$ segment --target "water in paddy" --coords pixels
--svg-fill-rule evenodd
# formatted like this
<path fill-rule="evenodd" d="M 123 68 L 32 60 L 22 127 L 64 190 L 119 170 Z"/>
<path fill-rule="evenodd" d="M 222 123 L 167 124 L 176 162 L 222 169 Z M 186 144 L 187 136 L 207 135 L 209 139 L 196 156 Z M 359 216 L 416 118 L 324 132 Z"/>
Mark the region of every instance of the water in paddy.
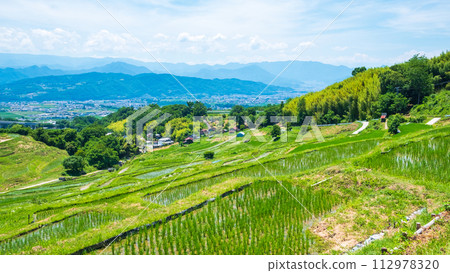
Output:
<path fill-rule="evenodd" d="M 299 154 L 275 161 L 258 164 L 248 168 L 238 170 L 218 176 L 166 190 L 161 193 L 157 193 L 149 195 L 143 198 L 149 201 L 162 205 L 168 205 L 178 200 L 183 199 L 192 194 L 210 186 L 217 184 L 234 177 L 270 177 L 283 175 L 287 175 L 298 172 L 316 168 L 349 158 L 355 157 L 368 152 L 379 144 L 377 140 L 371 140 L 369 141 L 359 142 L 336 146 L 306 153 Z"/>

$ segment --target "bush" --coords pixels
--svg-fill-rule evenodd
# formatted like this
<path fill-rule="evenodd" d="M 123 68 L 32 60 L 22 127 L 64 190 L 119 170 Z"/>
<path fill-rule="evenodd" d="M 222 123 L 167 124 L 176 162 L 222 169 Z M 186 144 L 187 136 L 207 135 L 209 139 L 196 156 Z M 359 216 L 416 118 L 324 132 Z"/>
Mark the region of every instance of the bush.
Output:
<path fill-rule="evenodd" d="M 71 174 L 80 174 L 82 173 L 85 166 L 85 162 L 83 158 L 79 156 L 70 156 L 63 161 L 63 165 L 67 172 Z"/>
<path fill-rule="evenodd" d="M 204 153 L 204 158 L 207 159 L 213 159 L 215 154 L 214 153 L 213 151 L 208 151 Z"/>
<path fill-rule="evenodd" d="M 399 127 L 401 123 L 405 121 L 403 117 L 400 115 L 397 114 L 392 116 L 388 119 L 388 132 L 392 134 L 397 134 L 398 132 L 398 127 Z"/>
<path fill-rule="evenodd" d="M 418 117 L 411 117 L 409 120 L 409 122 L 414 123 L 423 123 L 426 119 L 426 117 L 424 116 L 420 116 Z"/>
<path fill-rule="evenodd" d="M 279 126 L 277 125 L 273 125 L 271 132 L 271 136 L 276 139 L 278 139 L 279 138 L 281 134 L 281 130 Z"/>

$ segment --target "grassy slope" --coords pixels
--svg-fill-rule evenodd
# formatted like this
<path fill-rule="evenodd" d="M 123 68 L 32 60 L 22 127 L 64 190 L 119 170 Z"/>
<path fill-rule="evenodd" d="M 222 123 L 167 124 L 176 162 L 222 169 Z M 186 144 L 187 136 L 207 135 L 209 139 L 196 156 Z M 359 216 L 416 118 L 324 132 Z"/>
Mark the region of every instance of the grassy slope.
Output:
<path fill-rule="evenodd" d="M 9 135 L 3 135 L 3 139 L 12 138 L 11 140 L 0 143 L 0 191 L 7 190 L 19 186 L 23 186 L 33 182 L 53 179 L 59 177 L 64 170 L 62 166 L 63 159 L 68 156 L 65 151 L 52 147 L 50 147 L 42 143 L 38 142 L 27 136 Z"/>
<path fill-rule="evenodd" d="M 185 147 L 175 146 L 149 154 L 139 156 L 123 167 L 126 171 L 122 173 L 107 173 L 100 176 L 88 177 L 73 181 L 61 182 L 21 191 L 16 191 L 0 197 L 0 213 L 6 221 L 0 225 L 0 241 L 43 224 L 58 220 L 82 211 L 112 211 L 124 219 L 92 229 L 73 234 L 59 244 L 34 248 L 25 253 L 69 253 L 117 234 L 125 228 L 130 229 L 160 219 L 217 195 L 227 190 L 249 182 L 262 183 L 263 179 L 237 177 L 206 188 L 167 206 L 150 203 L 142 198 L 146 194 L 157 192 L 168 186 L 190 187 L 185 183 L 194 183 L 202 179 L 237 169 L 259 164 L 254 159 L 270 152 L 268 156 L 260 158 L 261 163 L 292 155 L 339 145 L 346 145 L 350 142 L 378 139 L 383 143 L 369 155 L 376 156 L 384 149 L 389 149 L 410 141 L 426 137 L 433 137 L 437 134 L 448 134 L 448 126 L 436 129 L 422 125 L 404 125 L 402 133 L 394 137 L 387 135 L 385 131 L 367 130 L 356 136 L 348 136 L 355 128 L 338 127 L 322 129 L 326 142 L 318 142 L 314 139 L 308 139 L 303 143 L 294 142 L 300 128 L 294 128 L 289 134 L 290 141 L 286 143 L 270 141 L 262 143 L 253 140 L 244 144 L 242 139 L 217 146 L 218 141 L 195 143 Z M 315 223 L 310 229 L 317 237 L 316 253 L 330 253 L 342 251 L 371 234 L 378 232 L 393 222 L 423 206 L 427 206 L 430 211 L 442 209 L 442 205 L 450 198 L 449 188 L 433 183 L 429 183 L 375 169 L 369 169 L 358 160 L 355 166 L 352 159 L 340 162 L 297 173 L 276 177 L 284 183 L 291 183 L 300 187 L 308 187 L 327 178 L 332 178 L 314 187 L 330 190 L 342 197 L 343 203 L 336 209 L 336 213 L 326 214 L 322 220 Z M 195 166 L 176 168 L 170 173 L 147 179 L 138 179 L 137 176 L 154 171 L 187 164 L 193 161 L 202 163 Z M 216 152 L 214 161 L 203 160 L 203 151 L 212 150 Z M 34 213 L 40 216 L 35 223 L 27 224 L 27 216 Z M 331 238 L 325 229 L 339 235 Z M 263 132 L 265 139 L 271 128 L 265 128 Z M 273 180 L 269 173 L 265 179 Z M 147 207 L 147 212 L 137 217 Z M 47 212 L 37 212 L 49 209 Z"/>

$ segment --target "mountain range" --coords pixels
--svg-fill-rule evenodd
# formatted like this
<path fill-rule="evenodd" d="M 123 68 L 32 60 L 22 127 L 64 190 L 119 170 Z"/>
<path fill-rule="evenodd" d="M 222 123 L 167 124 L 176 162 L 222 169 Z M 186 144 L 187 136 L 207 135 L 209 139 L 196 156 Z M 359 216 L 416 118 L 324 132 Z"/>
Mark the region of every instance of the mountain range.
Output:
<path fill-rule="evenodd" d="M 104 100 L 133 99 L 138 98 L 160 100 L 168 98 L 172 99 L 191 100 L 207 98 L 214 96 L 226 96 L 230 97 L 242 95 L 255 96 L 264 90 L 264 95 L 275 95 L 281 92 L 292 92 L 291 88 L 287 87 L 269 86 L 265 90 L 266 84 L 259 82 L 247 81 L 236 79 L 207 79 L 179 76 L 175 80 L 173 75 L 149 73 L 131 75 L 120 73 L 104 73 L 92 72 L 80 74 L 37 77 L 24 79 L 0 85 L 0 102 L 19 101 L 80 100 Z"/>
<path fill-rule="evenodd" d="M 238 63 L 218 64 L 214 65 L 202 64 L 168 63 L 146 62 L 133 59 L 119 58 L 95 58 L 85 57 L 81 58 L 61 56 L 41 55 L 0 53 L 0 83 L 6 83 L 28 78 L 47 76 L 82 74 L 91 72 L 110 73 L 119 73 L 133 75 L 148 73 L 166 74 L 169 72 L 175 75 L 208 79 L 237 79 L 258 82 L 291 88 L 303 91 L 317 91 L 331 84 L 342 80 L 350 76 L 352 69 L 345 66 L 337 66 L 318 62 L 302 61 L 257 62 L 244 64 Z M 283 71 L 279 77 L 276 76 Z"/>

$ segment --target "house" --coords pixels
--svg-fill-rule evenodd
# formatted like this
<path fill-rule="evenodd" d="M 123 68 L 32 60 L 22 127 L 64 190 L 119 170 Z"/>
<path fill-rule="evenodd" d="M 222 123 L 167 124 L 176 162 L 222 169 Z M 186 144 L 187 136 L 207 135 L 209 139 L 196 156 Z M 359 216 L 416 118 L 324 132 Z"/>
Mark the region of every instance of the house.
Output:
<path fill-rule="evenodd" d="M 237 137 L 244 137 L 245 133 L 243 132 L 239 132 L 237 135 Z"/>
<path fill-rule="evenodd" d="M 161 144 L 162 146 L 169 145 L 173 144 L 175 142 L 170 139 L 171 138 L 165 137 L 165 138 L 161 138 L 158 140 L 158 144 Z"/>
<path fill-rule="evenodd" d="M 194 142 L 194 139 L 191 137 L 187 137 L 184 141 L 183 143 L 186 144 L 190 144 Z"/>
<path fill-rule="evenodd" d="M 201 130 L 200 131 L 200 136 L 206 136 L 208 134 L 208 130 L 207 129 L 203 129 Z"/>
<path fill-rule="evenodd" d="M 386 122 L 387 113 L 382 113 L 381 116 L 381 122 Z"/>

